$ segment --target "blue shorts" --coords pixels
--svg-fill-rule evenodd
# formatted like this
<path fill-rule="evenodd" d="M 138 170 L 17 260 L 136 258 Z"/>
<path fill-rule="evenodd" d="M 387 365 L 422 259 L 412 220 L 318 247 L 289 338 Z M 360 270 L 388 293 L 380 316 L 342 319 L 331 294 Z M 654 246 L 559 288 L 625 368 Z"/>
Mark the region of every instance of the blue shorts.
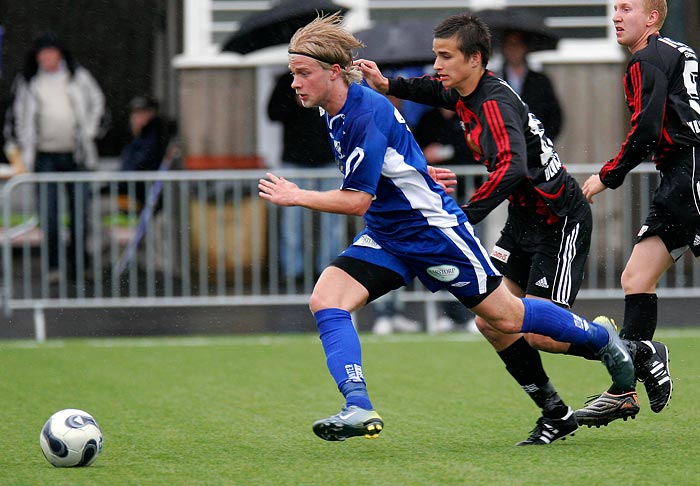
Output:
<path fill-rule="evenodd" d="M 469 223 L 449 228 L 428 227 L 408 240 L 388 240 L 380 243 L 370 230 L 366 228 L 358 234 L 353 243 L 340 255 L 371 263 L 388 269 L 400 275 L 407 285 L 416 275 L 427 289 L 433 292 L 446 289 L 455 296 L 474 296 L 484 294 L 488 291 L 487 276 L 501 276 L 492 264 L 487 251 L 484 249 Z"/>

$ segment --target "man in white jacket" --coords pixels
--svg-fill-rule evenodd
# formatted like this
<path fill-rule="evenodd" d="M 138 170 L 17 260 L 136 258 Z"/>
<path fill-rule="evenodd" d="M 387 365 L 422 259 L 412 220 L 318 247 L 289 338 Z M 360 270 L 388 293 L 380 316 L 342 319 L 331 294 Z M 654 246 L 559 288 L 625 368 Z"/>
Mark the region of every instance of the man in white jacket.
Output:
<path fill-rule="evenodd" d="M 104 96 L 98 84 L 87 70 L 75 62 L 70 54 L 53 34 L 43 34 L 35 39 L 33 47 L 28 53 L 23 72 L 18 75 L 13 86 L 13 100 L 5 125 L 5 139 L 18 148 L 26 170 L 38 172 L 68 172 L 94 169 L 97 164 L 97 149 L 95 144 L 105 107 Z M 51 183 L 37 185 L 40 223 L 45 236 L 48 255 L 48 269 L 47 279 L 53 283 L 59 282 L 60 229 L 59 192 L 64 185 Z M 88 258 L 86 241 L 88 233 L 88 192 L 85 184 L 65 184 L 68 194 L 71 236 L 70 244 L 65 253 L 70 270 L 76 271 L 78 267 L 88 267 Z"/>

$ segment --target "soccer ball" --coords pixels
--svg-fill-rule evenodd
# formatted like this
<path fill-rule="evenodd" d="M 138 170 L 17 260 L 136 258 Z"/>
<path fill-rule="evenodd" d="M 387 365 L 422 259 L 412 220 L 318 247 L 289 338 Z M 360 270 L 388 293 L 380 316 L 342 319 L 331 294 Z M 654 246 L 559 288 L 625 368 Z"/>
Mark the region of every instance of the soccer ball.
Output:
<path fill-rule="evenodd" d="M 47 421 L 42 429 L 39 439 L 42 450 L 47 460 L 55 467 L 77 467 L 88 466 L 94 462 L 102 449 L 103 439 L 100 427 L 89 413 L 76 409 L 66 409 L 54 413 Z"/>

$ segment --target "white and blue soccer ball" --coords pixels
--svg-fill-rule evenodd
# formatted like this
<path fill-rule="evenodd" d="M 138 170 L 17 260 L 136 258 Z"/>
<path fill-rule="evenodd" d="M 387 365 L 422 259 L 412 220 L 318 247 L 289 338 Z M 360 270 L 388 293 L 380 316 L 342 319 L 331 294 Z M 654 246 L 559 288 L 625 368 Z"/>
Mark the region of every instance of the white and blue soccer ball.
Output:
<path fill-rule="evenodd" d="M 103 439 L 101 429 L 93 417 L 87 412 L 77 409 L 67 409 L 56 412 L 49 418 L 42 429 L 39 440 L 42 450 L 47 460 L 55 467 L 79 467 L 91 465 L 97 458 L 102 449 Z"/>

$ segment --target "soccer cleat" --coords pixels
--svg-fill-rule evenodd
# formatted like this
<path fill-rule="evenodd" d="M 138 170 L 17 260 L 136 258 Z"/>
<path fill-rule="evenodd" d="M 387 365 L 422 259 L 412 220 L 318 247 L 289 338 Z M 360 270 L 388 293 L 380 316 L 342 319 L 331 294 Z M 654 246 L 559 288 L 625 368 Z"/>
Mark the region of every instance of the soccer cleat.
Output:
<path fill-rule="evenodd" d="M 350 406 L 344 406 L 339 413 L 330 417 L 316 421 L 312 427 L 315 434 L 322 439 L 329 441 L 343 441 L 350 437 L 363 436 L 367 438 L 377 438 L 383 427 L 383 421 L 376 411 L 363 409 L 357 406 L 352 405 Z"/>
<path fill-rule="evenodd" d="M 606 329 L 608 333 L 608 342 L 597 354 L 610 373 L 614 385 L 620 389 L 634 391 L 636 382 L 634 364 L 627 348 L 623 343 L 616 332 L 614 323 L 608 318 L 604 316 L 598 316 L 592 322 Z"/>
<path fill-rule="evenodd" d="M 565 440 L 566 436 L 574 434 L 578 427 L 577 419 L 573 410 L 569 407 L 567 414 L 563 418 L 554 419 L 541 416 L 537 421 L 536 427 L 531 431 L 531 435 L 527 439 L 517 443 L 516 446 L 541 445 L 547 445 L 559 439 Z"/>
<path fill-rule="evenodd" d="M 635 368 L 637 379 L 644 384 L 649 400 L 651 410 L 656 413 L 661 412 L 668 404 L 671 398 L 672 390 L 672 381 L 669 370 L 669 355 L 667 347 L 662 342 L 652 341 L 642 341 L 638 343 L 637 353 L 635 357 Z"/>
<path fill-rule="evenodd" d="M 598 427 L 604 426 L 613 421 L 621 418 L 625 421 L 629 418 L 634 419 L 639 411 L 639 404 L 637 395 L 635 391 L 631 391 L 619 395 L 615 395 L 605 392 L 601 395 L 597 397 L 591 397 L 587 402 L 585 407 L 576 411 L 575 415 L 579 425 L 594 426 Z"/>

